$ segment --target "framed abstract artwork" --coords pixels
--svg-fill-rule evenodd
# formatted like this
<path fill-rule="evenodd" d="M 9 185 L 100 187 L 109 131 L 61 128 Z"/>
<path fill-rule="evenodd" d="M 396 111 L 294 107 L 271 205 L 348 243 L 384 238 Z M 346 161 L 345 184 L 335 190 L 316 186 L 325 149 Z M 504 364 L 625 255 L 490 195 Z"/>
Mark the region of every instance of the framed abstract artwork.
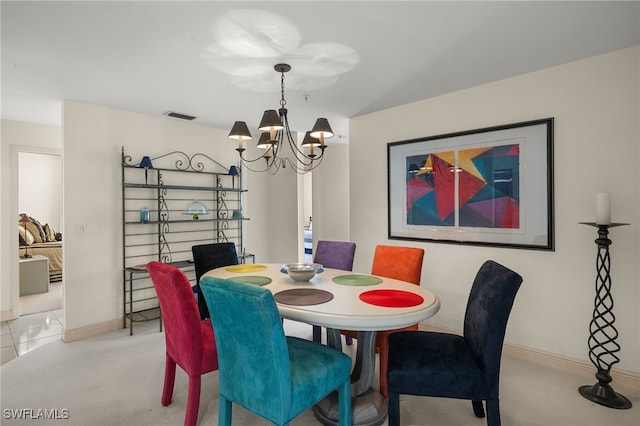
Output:
<path fill-rule="evenodd" d="M 396 239 L 545 250 L 554 250 L 553 201 L 553 117 L 538 120 L 389 143 L 387 147 L 388 173 L 388 238 Z"/>

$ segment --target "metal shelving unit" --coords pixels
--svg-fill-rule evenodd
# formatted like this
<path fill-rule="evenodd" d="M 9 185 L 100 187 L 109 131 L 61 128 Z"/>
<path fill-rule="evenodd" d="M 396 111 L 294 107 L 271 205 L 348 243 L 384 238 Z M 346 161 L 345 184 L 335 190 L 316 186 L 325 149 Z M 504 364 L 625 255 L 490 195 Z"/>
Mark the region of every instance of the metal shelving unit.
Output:
<path fill-rule="evenodd" d="M 249 219 L 242 215 L 243 199 L 242 176 L 239 169 L 236 174 L 230 174 L 230 170 L 205 154 L 189 155 L 178 150 L 154 157 L 144 157 L 137 163 L 122 148 L 121 159 L 122 188 L 123 328 L 130 327 L 130 334 L 133 334 L 133 322 L 159 318 L 160 314 L 155 291 L 144 265 L 153 260 L 171 264 L 183 270 L 195 285 L 195 272 L 193 267 L 191 249 L 192 245 L 216 242 L 235 242 L 241 263 L 254 257 L 245 252 L 243 241 L 243 222 Z M 185 214 L 185 207 L 195 199 L 206 206 L 207 214 L 194 219 L 191 214 Z M 149 209 L 145 215 L 142 209 Z"/>

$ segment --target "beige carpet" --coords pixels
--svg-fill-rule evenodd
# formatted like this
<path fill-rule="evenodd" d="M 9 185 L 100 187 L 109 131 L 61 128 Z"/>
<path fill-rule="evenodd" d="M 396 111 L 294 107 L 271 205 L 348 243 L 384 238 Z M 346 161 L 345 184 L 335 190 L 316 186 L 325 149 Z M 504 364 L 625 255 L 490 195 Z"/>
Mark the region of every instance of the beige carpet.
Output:
<path fill-rule="evenodd" d="M 62 282 L 58 282 L 54 283 L 51 283 L 49 287 L 49 292 L 29 295 L 20 297 L 20 315 L 25 315 L 42 312 L 58 310 L 62 308 Z"/>
<path fill-rule="evenodd" d="M 178 368 L 173 403 L 165 408 L 160 403 L 164 364 L 164 335 L 158 332 L 156 320 L 137 326 L 135 336 L 129 336 L 128 330 L 121 330 L 70 343 L 53 342 L 4 364 L 0 369 L 2 387 L 1 403 L 3 410 L 17 408 L 48 409 L 67 409 L 70 417 L 65 420 L 15 420 L 2 418 L 2 425 L 70 425 L 95 426 L 183 425 L 187 393 L 187 376 Z M 640 417 L 640 396 L 637 392 L 623 391 L 635 406 L 629 410 L 614 410 L 591 403 L 579 395 L 577 386 L 593 383 L 593 377 L 587 378 L 504 357 L 502 366 L 501 401 L 502 425 L 535 426 L 638 426 Z M 475 418 L 469 402 L 460 400 L 401 396 L 402 425 L 427 425 L 486 426 L 486 420 Z M 198 425 L 217 425 L 218 401 L 218 377 L 216 372 L 204 375 Z M 270 424 L 235 405 L 233 409 L 233 425 L 266 425 Z M 286 333 L 310 338 L 312 328 L 308 325 L 285 321 Z M 292 426 L 319 425 L 310 409 L 294 420 Z"/>

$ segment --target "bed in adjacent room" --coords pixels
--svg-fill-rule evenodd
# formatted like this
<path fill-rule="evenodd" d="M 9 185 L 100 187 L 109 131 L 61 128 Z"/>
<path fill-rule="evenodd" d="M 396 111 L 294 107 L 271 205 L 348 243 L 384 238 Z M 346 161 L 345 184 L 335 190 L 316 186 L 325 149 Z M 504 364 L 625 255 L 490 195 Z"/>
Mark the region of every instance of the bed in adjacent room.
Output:
<path fill-rule="evenodd" d="M 30 217 L 32 223 L 26 223 L 26 230 L 24 223 L 18 223 L 19 239 L 19 256 L 23 256 L 25 252 L 32 256 L 35 255 L 42 255 L 48 258 L 49 262 L 49 282 L 58 282 L 62 280 L 62 235 L 55 232 L 49 224 L 42 226 L 38 220 Z"/>

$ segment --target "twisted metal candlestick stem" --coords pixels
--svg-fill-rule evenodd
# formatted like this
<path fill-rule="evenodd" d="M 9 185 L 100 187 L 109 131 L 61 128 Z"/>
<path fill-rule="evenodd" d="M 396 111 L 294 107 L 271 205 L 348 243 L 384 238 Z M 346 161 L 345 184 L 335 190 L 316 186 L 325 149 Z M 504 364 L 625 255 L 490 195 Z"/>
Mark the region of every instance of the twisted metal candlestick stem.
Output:
<path fill-rule="evenodd" d="M 612 242 L 608 237 L 609 227 L 624 225 L 626 224 L 597 225 L 592 223 L 584 223 L 584 224 L 598 227 L 598 237 L 595 241 L 598 247 L 598 252 L 596 260 L 596 281 L 595 289 L 596 293 L 594 307 L 593 316 L 589 326 L 590 335 L 588 341 L 590 360 L 597 369 L 595 376 L 599 382 L 591 386 L 581 386 L 579 390 L 580 394 L 591 401 L 612 408 L 625 409 L 631 407 L 631 402 L 625 397 L 615 392 L 610 385 L 612 379 L 610 373 L 612 366 L 621 360 L 616 354 L 621 348 L 617 342 L 618 332 L 614 325 L 615 319 L 613 312 L 613 298 L 611 294 L 610 256 L 609 247 Z"/>

